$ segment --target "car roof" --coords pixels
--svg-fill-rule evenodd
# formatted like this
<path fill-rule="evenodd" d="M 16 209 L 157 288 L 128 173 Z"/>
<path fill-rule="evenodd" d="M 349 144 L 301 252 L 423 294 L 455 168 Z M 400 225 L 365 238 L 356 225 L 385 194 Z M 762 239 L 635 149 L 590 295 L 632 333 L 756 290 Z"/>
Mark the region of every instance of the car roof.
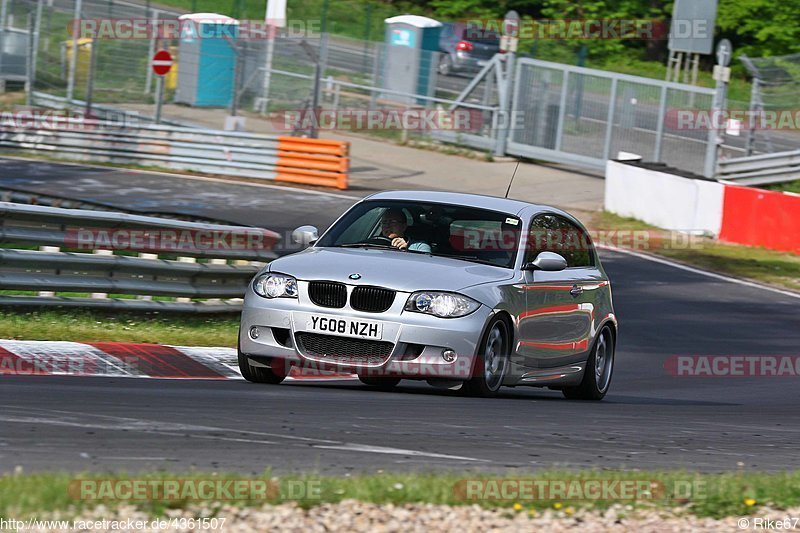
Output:
<path fill-rule="evenodd" d="M 561 213 L 561 210 L 548 206 L 530 203 L 522 201 L 492 196 L 441 191 L 398 190 L 392 191 L 379 192 L 365 198 L 365 200 L 397 200 L 420 201 L 480 208 L 520 215 L 524 214 L 529 215 L 542 211 L 551 211 Z"/>

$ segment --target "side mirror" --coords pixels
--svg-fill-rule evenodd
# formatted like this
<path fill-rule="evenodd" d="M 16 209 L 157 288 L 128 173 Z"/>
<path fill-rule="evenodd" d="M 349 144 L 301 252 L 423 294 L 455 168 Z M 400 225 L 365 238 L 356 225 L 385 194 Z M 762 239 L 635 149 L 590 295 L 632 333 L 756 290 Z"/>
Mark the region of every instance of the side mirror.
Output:
<path fill-rule="evenodd" d="M 564 270 L 568 266 L 565 258 L 559 254 L 552 252 L 544 251 L 539 253 L 533 261 L 523 265 L 523 270 L 538 270 L 554 272 Z"/>
<path fill-rule="evenodd" d="M 294 243 L 304 246 L 309 246 L 315 242 L 318 238 L 318 230 L 316 227 L 309 225 L 305 225 L 299 227 L 292 232 L 292 239 Z"/>

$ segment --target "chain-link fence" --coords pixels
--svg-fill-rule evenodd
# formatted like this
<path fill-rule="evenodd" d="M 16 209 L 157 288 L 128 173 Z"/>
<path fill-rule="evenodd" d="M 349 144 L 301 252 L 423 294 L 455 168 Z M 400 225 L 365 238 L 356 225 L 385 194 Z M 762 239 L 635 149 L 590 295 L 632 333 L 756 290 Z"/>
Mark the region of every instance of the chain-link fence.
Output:
<path fill-rule="evenodd" d="M 709 145 L 708 130 L 684 128 L 668 120 L 678 112 L 709 111 L 714 90 L 523 58 L 519 63 L 513 100 L 515 124 L 510 137 L 509 152 L 567 163 L 580 163 L 601 168 L 609 158 L 616 158 L 620 152 L 629 152 L 651 161 L 658 161 L 685 170 L 702 174 Z"/>
<path fill-rule="evenodd" d="M 319 32 L 312 19 L 301 28 L 291 24 L 274 35 L 263 26 L 263 13 L 255 14 L 251 5 L 233 0 L 219 9 L 253 18 L 218 22 L 230 28 L 210 39 L 185 34 L 177 21 L 182 12 L 123 0 L 7 0 L 5 40 L 10 43 L 12 30 L 20 34 L 21 59 L 0 56 L 0 73 L 20 63 L 23 77 L 40 94 L 70 99 L 75 106 L 105 106 L 154 116 L 158 85 L 150 64 L 156 50 L 169 49 L 176 63 L 165 79 L 163 118 L 179 123 L 217 128 L 238 126 L 227 117 L 245 114 L 248 129 L 261 132 L 307 133 L 310 128 L 353 129 L 400 141 L 432 138 L 429 120 L 418 127 L 389 119 L 392 113 L 428 115 L 434 131 L 453 127 L 437 138 L 483 150 L 600 168 L 620 152 L 630 152 L 686 170 L 708 173 L 705 165 L 710 143 L 708 130 L 675 128 L 669 121 L 672 111 L 708 112 L 714 90 L 525 58 L 515 66 L 513 91 L 508 85 L 502 54 L 491 60 L 498 70 L 476 83 L 475 72 L 458 74 L 439 72 L 444 52 L 408 49 L 414 74 L 396 66 L 398 47 L 384 43 L 382 18 L 394 13 L 368 12 L 369 2 L 355 10 L 351 2 L 332 3 L 329 27 L 353 35 L 363 23 L 363 39 Z M 466 111 L 471 121 L 460 131 L 448 113 Z M 73 34 L 74 20 L 93 22 L 92 31 Z M 187 1 L 187 9 L 215 11 L 205 0 Z M 345 15 L 333 11 L 351 8 L 354 22 L 345 24 Z M 164 31 L 165 23 L 180 26 L 179 33 Z M 263 32 L 254 31 L 251 23 L 260 17 Z M 377 117 L 375 124 L 351 119 L 355 117 Z M 138 32 L 129 25 L 139 22 L 146 29 Z M 101 21 L 110 23 L 105 35 Z M 328 112 L 324 125 L 320 114 Z"/>
<path fill-rule="evenodd" d="M 785 117 L 795 117 L 797 112 L 797 104 L 800 99 L 800 54 L 758 58 L 750 58 L 744 55 L 740 59 L 753 78 L 750 106 L 750 111 L 759 114 L 772 122 L 773 127 L 758 127 L 762 123 L 756 120 L 752 121 L 751 127 L 747 133 L 747 155 L 788 151 L 800 148 L 800 125 L 793 120 L 783 121 L 777 118 L 780 113 Z"/>

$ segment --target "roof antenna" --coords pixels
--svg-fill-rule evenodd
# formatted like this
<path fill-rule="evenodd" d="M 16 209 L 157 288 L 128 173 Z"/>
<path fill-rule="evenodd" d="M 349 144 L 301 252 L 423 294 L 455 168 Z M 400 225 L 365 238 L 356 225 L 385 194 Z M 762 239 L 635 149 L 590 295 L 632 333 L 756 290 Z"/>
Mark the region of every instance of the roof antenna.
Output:
<path fill-rule="evenodd" d="M 515 176 L 521 161 L 522 160 L 518 159 L 510 181 L 506 192 L 504 198 L 508 198 L 509 193 Z"/>

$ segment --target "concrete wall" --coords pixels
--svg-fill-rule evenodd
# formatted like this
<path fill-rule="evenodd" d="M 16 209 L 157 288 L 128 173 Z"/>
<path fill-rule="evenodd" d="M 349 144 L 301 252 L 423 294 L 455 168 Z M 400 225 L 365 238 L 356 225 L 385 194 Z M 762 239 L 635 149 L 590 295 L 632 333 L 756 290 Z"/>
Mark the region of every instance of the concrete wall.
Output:
<path fill-rule="evenodd" d="M 605 192 L 605 209 L 622 216 L 632 217 L 665 229 L 709 234 L 716 237 L 720 234 L 723 207 L 724 185 L 716 182 L 687 178 L 615 161 L 608 161 L 606 169 Z"/>

